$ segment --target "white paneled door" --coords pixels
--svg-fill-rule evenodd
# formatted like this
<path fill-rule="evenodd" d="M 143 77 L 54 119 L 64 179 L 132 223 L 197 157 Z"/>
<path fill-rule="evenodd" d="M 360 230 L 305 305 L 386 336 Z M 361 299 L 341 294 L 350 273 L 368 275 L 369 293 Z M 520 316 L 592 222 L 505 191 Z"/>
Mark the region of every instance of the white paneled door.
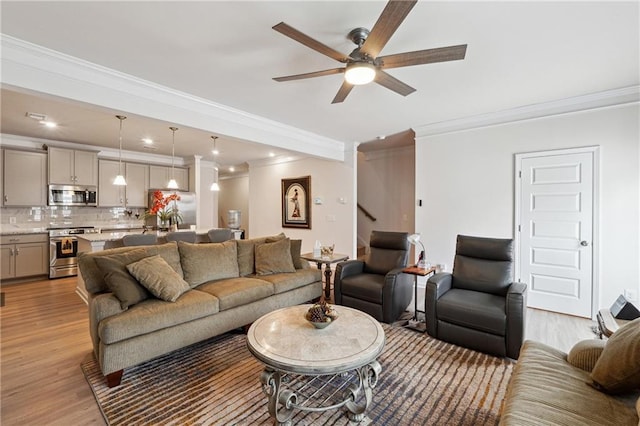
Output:
<path fill-rule="evenodd" d="M 594 187 L 594 150 L 579 150 L 572 152 L 530 154 L 517 157 L 519 190 L 518 205 L 516 209 L 519 213 L 518 254 L 517 279 L 528 284 L 528 306 L 535 308 L 592 318 L 593 289 Z"/>

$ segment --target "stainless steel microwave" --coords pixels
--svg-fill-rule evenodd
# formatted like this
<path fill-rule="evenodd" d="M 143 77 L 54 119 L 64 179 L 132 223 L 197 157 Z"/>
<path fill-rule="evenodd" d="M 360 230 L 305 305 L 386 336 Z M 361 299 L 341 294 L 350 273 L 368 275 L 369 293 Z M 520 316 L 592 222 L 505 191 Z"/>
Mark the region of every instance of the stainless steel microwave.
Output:
<path fill-rule="evenodd" d="M 82 186 L 60 185 L 49 185 L 48 190 L 48 205 L 53 206 L 97 206 L 97 186 Z"/>

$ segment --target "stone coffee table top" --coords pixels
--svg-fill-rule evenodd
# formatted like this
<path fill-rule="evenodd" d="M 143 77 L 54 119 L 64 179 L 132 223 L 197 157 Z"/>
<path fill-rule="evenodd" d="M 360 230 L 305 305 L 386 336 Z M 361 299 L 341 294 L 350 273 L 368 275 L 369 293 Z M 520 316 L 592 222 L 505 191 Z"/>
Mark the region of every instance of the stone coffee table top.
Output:
<path fill-rule="evenodd" d="M 333 374 L 356 369 L 375 360 L 384 348 L 385 334 L 380 324 L 370 316 L 360 311 L 346 307 L 333 305 L 339 317 L 330 325 L 322 329 L 317 329 L 303 317 L 311 305 L 299 305 L 274 311 L 260 318 L 250 327 L 247 337 L 248 348 L 256 358 L 272 368 L 286 372 L 311 375 Z"/>

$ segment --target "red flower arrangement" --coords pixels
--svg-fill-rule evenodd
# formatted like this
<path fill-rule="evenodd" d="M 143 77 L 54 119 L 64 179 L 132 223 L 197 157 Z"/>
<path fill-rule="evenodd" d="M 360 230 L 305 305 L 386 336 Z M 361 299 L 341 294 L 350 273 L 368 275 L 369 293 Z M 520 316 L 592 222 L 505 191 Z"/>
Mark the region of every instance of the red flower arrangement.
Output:
<path fill-rule="evenodd" d="M 153 203 L 147 213 L 148 216 L 156 216 L 163 222 L 172 221 L 178 224 L 182 219 L 175 202 L 180 200 L 180 196 L 175 193 L 165 196 L 164 197 L 161 191 L 155 191 L 153 195 Z M 171 202 L 174 202 L 172 206 L 169 206 Z"/>

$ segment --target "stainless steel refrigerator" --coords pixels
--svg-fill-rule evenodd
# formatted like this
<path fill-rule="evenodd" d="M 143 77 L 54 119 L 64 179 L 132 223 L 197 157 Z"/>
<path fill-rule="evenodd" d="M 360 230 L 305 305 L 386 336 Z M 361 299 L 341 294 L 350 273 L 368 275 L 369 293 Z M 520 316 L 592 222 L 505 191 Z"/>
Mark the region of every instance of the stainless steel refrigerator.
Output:
<path fill-rule="evenodd" d="M 148 205 L 150 208 L 153 204 L 154 196 L 155 191 L 161 191 L 164 198 L 174 193 L 179 194 L 180 200 L 175 201 L 179 213 L 182 219 L 178 225 L 179 228 L 188 228 L 192 225 L 196 225 L 196 211 L 197 207 L 196 202 L 196 193 L 191 192 L 163 189 L 150 189 L 148 193 Z M 158 220 L 156 216 L 146 218 L 145 225 L 155 227 L 159 226 Z"/>

